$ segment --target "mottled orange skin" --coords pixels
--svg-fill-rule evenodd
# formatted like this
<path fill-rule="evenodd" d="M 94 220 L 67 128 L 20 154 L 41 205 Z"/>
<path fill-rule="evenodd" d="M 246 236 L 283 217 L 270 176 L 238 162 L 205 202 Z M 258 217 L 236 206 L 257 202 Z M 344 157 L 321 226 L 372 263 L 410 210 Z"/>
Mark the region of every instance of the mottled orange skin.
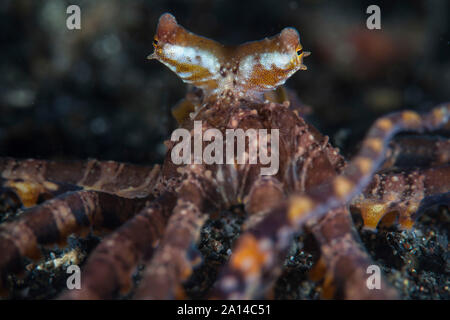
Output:
<path fill-rule="evenodd" d="M 303 52 L 298 33 L 294 28 L 284 28 L 280 34 L 258 41 L 250 42 L 237 46 L 225 46 L 215 41 L 191 33 L 178 24 L 173 16 L 167 13 L 161 16 L 153 43 L 155 50 L 148 59 L 156 59 L 165 64 L 185 81 L 199 88 L 203 89 L 205 96 L 224 97 L 236 97 L 263 96 L 254 94 L 272 90 L 281 85 L 294 73 L 298 70 L 306 70 L 306 66 L 302 64 L 303 57 L 309 56 L 310 52 Z M 261 55 L 266 56 L 263 60 Z"/>

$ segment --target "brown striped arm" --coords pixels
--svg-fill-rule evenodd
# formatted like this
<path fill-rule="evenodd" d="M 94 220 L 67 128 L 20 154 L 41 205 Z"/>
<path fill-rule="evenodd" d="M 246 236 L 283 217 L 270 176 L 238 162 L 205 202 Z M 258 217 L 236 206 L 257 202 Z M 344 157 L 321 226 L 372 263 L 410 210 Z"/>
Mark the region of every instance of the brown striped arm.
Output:
<path fill-rule="evenodd" d="M 258 224 L 269 212 L 283 201 L 286 200 L 286 196 L 283 190 L 283 185 L 275 178 L 271 176 L 259 176 L 257 180 L 252 185 L 248 194 L 244 199 L 244 205 L 245 211 L 249 216 L 242 226 L 243 231 L 244 230 L 251 228 Z"/>
<path fill-rule="evenodd" d="M 322 280 L 322 298 L 329 299 L 356 299 L 360 300 L 373 299 L 398 299 L 397 291 L 387 283 L 382 276 L 380 280 L 380 288 L 370 290 L 367 285 L 367 281 L 371 273 L 367 273 L 368 267 L 374 264 L 361 243 L 358 235 L 354 227 L 348 210 L 344 205 L 328 212 L 325 217 L 312 227 L 312 231 L 321 249 L 321 256 L 319 260 L 313 268 L 310 274 L 312 280 L 317 281 Z"/>
<path fill-rule="evenodd" d="M 69 185 L 72 189 L 81 188 L 112 193 L 128 198 L 148 196 L 151 192 L 159 173 L 159 166 L 148 167 L 110 161 L 91 160 L 87 161 L 52 161 L 32 159 L 20 160 L 9 158 L 0 158 L 0 177 L 5 185 L 12 188 L 19 195 L 25 206 L 29 207 L 37 203 L 31 200 L 38 198 L 40 194 L 57 195 L 62 193 L 60 186 L 65 186 L 66 191 Z M 22 181 L 22 185 L 17 184 Z"/>
<path fill-rule="evenodd" d="M 7 179 L 0 178 L 0 193 L 5 194 L 10 193 L 14 194 L 23 206 L 27 208 L 31 207 L 37 204 L 53 198 L 66 192 L 82 190 L 82 187 L 70 184 L 48 181 L 49 180 L 40 182 L 27 180 L 13 179 L 5 180 Z"/>
<path fill-rule="evenodd" d="M 149 199 L 148 198 L 134 199 L 123 198 L 115 195 L 91 190 L 85 191 L 69 192 L 50 200 L 39 206 L 31 208 L 23 212 L 17 220 L 0 225 L 0 288 L 4 287 L 5 279 L 9 273 L 20 271 L 23 257 L 36 259 L 40 257 L 40 246 L 49 246 L 55 244 L 64 244 L 67 237 L 71 234 L 83 235 L 92 230 L 110 229 L 115 228 L 127 220 L 142 208 Z"/>
<path fill-rule="evenodd" d="M 426 208 L 436 204 L 450 205 L 450 165 L 445 166 L 423 169 L 419 168 L 390 172 L 377 173 L 374 177 L 372 181 L 362 194 L 353 199 L 351 204 L 351 208 L 360 212 L 363 219 L 365 228 L 375 230 L 382 220 L 384 225 L 390 225 L 396 222 L 402 229 L 411 229 L 415 221 Z"/>
<path fill-rule="evenodd" d="M 213 297 L 226 298 L 248 298 L 253 291 L 255 287 L 266 287 L 264 276 L 270 273 L 270 270 L 279 266 L 290 244 L 294 233 L 306 224 L 312 226 L 329 211 L 346 203 L 365 188 L 370 181 L 372 175 L 380 165 L 383 159 L 386 145 L 390 138 L 399 131 L 410 131 L 421 132 L 425 130 L 436 130 L 448 122 L 450 111 L 450 105 L 446 104 L 435 108 L 423 116 L 411 111 L 398 112 L 379 119 L 370 129 L 357 156 L 349 163 L 342 174 L 337 176 L 313 191 L 291 196 L 289 201 L 279 206 L 276 210 L 272 210 L 255 228 L 247 231 L 239 239 L 228 264 L 219 278 Z"/>
<path fill-rule="evenodd" d="M 134 217 L 123 225 L 110 235 L 104 238 L 91 254 L 82 270 L 81 285 L 81 289 L 77 290 L 67 290 L 60 295 L 58 299 L 72 299 L 76 300 L 85 299 L 112 299 L 117 292 L 127 293 L 131 287 L 131 277 L 139 262 L 152 254 L 154 248 L 160 239 L 165 230 L 169 218 L 176 201 L 175 193 L 170 192 L 166 192 L 142 210 Z"/>
<path fill-rule="evenodd" d="M 135 297 L 139 299 L 156 299 L 183 298 L 183 291 L 180 284 L 190 276 L 193 266 L 199 262 L 191 260 L 198 257 L 189 253 L 193 245 L 197 241 L 201 227 L 206 220 L 198 206 L 206 207 L 197 200 L 193 204 L 192 199 L 200 199 L 205 192 L 201 190 L 201 184 L 185 182 L 179 191 L 180 199 L 169 222 L 165 235 L 155 255 L 147 265 L 140 286 Z M 249 228 L 263 217 L 271 207 L 279 203 L 284 197 L 281 184 L 275 178 L 262 176 L 252 186 L 248 196 L 244 200 L 245 209 L 251 216 L 243 228 Z M 211 197 L 220 199 L 220 195 L 215 194 Z M 220 204 L 216 203 L 213 209 L 217 209 Z M 207 199 L 211 199 L 210 194 Z"/>
<path fill-rule="evenodd" d="M 361 244 L 348 210 L 343 206 L 328 212 L 312 229 L 314 235 L 321 249 L 322 254 L 321 258 L 314 268 L 313 277 L 315 281 L 323 280 L 323 298 L 352 299 L 397 299 L 397 294 L 382 277 L 381 282 L 381 290 L 369 290 L 366 285 L 368 276 L 366 272 L 368 266 L 374 264 Z M 265 215 L 253 213 L 262 212 L 275 206 L 284 199 L 282 191 L 271 178 L 264 177 L 254 185 L 246 203 L 246 211 L 253 215 L 246 222 L 250 227 L 256 225 Z M 281 268 L 274 268 L 265 277 L 270 284 L 270 278 L 274 282 L 280 274 Z M 325 174 L 326 170 L 324 164 L 320 173 L 322 180 L 334 175 L 333 170 L 329 167 L 329 174 Z M 258 287 L 250 297 L 255 298 L 255 293 L 267 291 Z M 253 218 L 258 218 L 255 222 L 250 223 Z M 245 261 L 245 255 L 240 259 Z M 315 174 L 316 170 L 310 173 Z M 243 262 L 235 261 L 239 264 Z"/>

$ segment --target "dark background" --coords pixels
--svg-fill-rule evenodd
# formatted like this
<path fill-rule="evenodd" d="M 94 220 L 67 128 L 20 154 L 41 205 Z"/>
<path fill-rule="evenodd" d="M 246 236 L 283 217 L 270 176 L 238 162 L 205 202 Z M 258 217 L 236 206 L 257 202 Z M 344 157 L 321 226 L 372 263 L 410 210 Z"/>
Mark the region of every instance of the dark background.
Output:
<path fill-rule="evenodd" d="M 175 15 L 179 23 L 194 32 L 228 44 L 236 44 L 277 34 L 283 27 L 292 26 L 299 30 L 304 48 L 313 54 L 304 61 L 309 69 L 295 74 L 287 83 L 314 112 L 308 118 L 323 132 L 331 136 L 333 142 L 343 148 L 346 155 L 352 153 L 370 124 L 379 116 L 395 110 L 409 108 L 426 111 L 435 104 L 450 100 L 450 61 L 449 2 L 445 0 L 411 1 L 268 1 L 263 0 L 247 1 L 151 1 L 137 0 L 71 1 L 1 0 L 0 8 L 0 156 L 27 157 L 55 159 L 76 159 L 93 158 L 144 163 L 161 162 L 164 151 L 163 141 L 176 126 L 170 115 L 170 108 L 185 95 L 186 86 L 162 64 L 144 59 L 152 50 L 151 43 L 159 15 L 167 11 Z M 81 30 L 67 30 L 66 25 L 66 9 L 69 4 L 78 4 L 81 8 Z M 381 30 L 367 30 L 366 25 L 366 9 L 371 3 L 381 6 Z"/>

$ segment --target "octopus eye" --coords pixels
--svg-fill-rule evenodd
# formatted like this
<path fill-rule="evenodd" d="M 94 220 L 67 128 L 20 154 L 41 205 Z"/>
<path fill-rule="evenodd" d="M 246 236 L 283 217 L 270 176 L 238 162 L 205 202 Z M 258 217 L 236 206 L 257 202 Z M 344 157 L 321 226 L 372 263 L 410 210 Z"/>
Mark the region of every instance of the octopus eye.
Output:
<path fill-rule="evenodd" d="M 153 41 L 153 45 L 156 46 L 158 45 L 158 42 L 155 38 Z"/>
<path fill-rule="evenodd" d="M 298 49 L 296 53 L 297 53 L 298 57 L 299 56 L 303 53 L 303 49 Z"/>

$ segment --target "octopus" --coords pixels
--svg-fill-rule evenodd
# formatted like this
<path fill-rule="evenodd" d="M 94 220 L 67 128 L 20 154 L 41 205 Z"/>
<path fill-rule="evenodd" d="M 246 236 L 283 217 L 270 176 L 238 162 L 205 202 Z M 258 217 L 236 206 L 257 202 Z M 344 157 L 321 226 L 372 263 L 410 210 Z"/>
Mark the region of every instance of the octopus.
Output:
<path fill-rule="evenodd" d="M 42 249 L 57 245 L 65 247 L 68 235 L 80 236 L 102 232 L 102 239 L 81 267 L 81 287 L 76 290 L 62 290 L 58 299 L 109 299 L 129 292 L 133 285 L 132 278 L 139 265 L 144 267 L 132 297 L 136 299 L 169 299 L 185 297 L 183 285 L 203 259 L 195 248 L 202 226 L 220 212 L 238 207 L 245 211 L 247 217 L 225 265 L 221 267 L 206 297 L 217 299 L 248 299 L 269 297 L 270 291 L 283 269 L 283 261 L 295 236 L 302 232 L 312 234 L 320 249 L 320 256 L 311 273 L 311 278 L 320 283 L 322 297 L 330 299 L 398 299 L 399 294 L 383 275 L 376 291 L 368 284 L 368 271 L 374 264 L 356 232 L 350 211 L 355 211 L 361 216 L 366 230 L 376 230 L 380 224 L 410 231 L 424 209 L 436 204 L 448 205 L 450 197 L 450 140 L 434 136 L 423 137 L 422 132 L 438 130 L 448 123 L 450 112 L 450 104 L 442 104 L 423 114 L 405 110 L 383 116 L 373 123 L 354 158 L 346 160 L 328 138 L 304 119 L 306 109 L 293 92 L 280 86 L 298 70 L 308 70 L 303 61 L 310 53 L 303 50 L 298 32 L 293 28 L 286 28 L 273 37 L 236 46 L 227 46 L 192 33 L 180 26 L 172 14 L 161 15 L 153 42 L 154 51 L 148 58 L 160 61 L 192 87 L 185 98 L 172 111 L 180 127 L 190 133 L 194 133 L 194 122 L 202 121 L 202 132 L 212 129 L 223 134 L 230 129 L 278 130 L 278 142 L 266 143 L 266 151 L 278 155 L 279 170 L 272 174 L 261 174 L 264 163 L 237 163 L 238 153 L 231 162 L 208 163 L 194 160 L 194 154 L 186 154 L 189 163 L 174 163 L 171 156 L 177 143 L 172 139 L 166 141 L 167 153 L 162 166 L 141 166 L 111 161 L 54 161 L 27 159 L 0 158 L 0 184 L 2 192 L 15 196 L 26 209 L 17 217 L 0 225 L 0 288 L 7 292 L 8 277 L 23 270 L 25 259 L 40 259 Z M 263 141 L 248 138 L 245 142 L 246 149 Z M 395 139 L 396 134 L 405 131 L 417 134 Z M 201 143 L 205 148 L 213 143 L 212 139 Z"/>

